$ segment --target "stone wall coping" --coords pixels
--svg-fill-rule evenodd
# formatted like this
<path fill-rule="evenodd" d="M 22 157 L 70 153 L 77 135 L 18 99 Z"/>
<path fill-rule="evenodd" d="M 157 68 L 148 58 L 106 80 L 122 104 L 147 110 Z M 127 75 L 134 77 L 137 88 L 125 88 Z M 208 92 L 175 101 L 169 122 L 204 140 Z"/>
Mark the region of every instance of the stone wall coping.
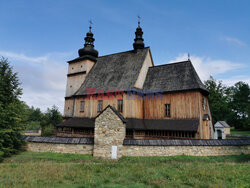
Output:
<path fill-rule="evenodd" d="M 202 139 L 188 139 L 190 140 L 176 139 L 124 139 L 123 144 L 124 145 L 151 146 L 241 146 L 250 145 L 250 139 L 232 139 L 220 140 L 212 139 L 208 140 Z M 45 143 L 66 144 L 84 144 L 93 145 L 94 143 L 94 138 L 82 138 L 60 137 L 53 137 L 31 136 L 22 136 L 22 139 L 28 141 L 28 142 Z"/>
<path fill-rule="evenodd" d="M 94 138 L 90 138 L 86 137 L 87 138 L 80 138 L 62 137 L 52 137 L 34 136 L 22 136 L 22 139 L 28 141 L 28 142 L 45 143 L 63 144 L 82 144 L 93 145 L 94 143 Z"/>
<path fill-rule="evenodd" d="M 250 145 L 250 139 L 242 140 L 244 139 L 228 139 L 224 140 L 208 139 L 190 139 L 188 140 L 180 139 L 137 139 L 126 139 L 123 141 L 123 145 L 128 145 L 147 146 L 239 146 Z"/>

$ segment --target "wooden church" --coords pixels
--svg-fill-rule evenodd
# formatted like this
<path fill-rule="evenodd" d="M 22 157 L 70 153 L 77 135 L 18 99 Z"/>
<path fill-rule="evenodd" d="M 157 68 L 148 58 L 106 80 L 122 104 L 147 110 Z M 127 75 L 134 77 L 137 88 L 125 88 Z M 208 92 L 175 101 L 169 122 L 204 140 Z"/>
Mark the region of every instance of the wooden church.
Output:
<path fill-rule="evenodd" d="M 108 106 L 123 119 L 126 126 L 126 138 L 139 139 L 210 139 L 214 137 L 214 128 L 212 123 L 208 100 L 209 93 L 201 81 L 190 60 L 179 62 L 155 66 L 153 60 L 150 48 L 144 46 L 143 32 L 139 21 L 136 29 L 135 36 L 132 50 L 103 56 L 98 56 L 98 51 L 94 49 L 94 40 L 90 25 L 89 32 L 86 34 L 84 47 L 78 51 L 80 56 L 68 62 L 68 68 L 66 92 L 64 112 L 64 120 L 61 124 L 57 125 L 57 136 L 62 137 L 94 137 L 95 118 Z"/>

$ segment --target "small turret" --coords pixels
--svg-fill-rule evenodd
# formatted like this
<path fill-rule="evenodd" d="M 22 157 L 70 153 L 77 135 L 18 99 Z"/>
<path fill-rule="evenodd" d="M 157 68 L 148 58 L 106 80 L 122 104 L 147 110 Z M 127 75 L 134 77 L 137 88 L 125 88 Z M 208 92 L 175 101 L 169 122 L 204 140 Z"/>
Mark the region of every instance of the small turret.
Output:
<path fill-rule="evenodd" d="M 86 37 L 84 39 L 85 41 L 84 48 L 82 48 L 78 50 L 79 57 L 84 57 L 88 58 L 92 60 L 95 60 L 98 56 L 98 51 L 94 49 L 94 43 L 95 39 L 93 37 L 93 33 L 91 31 L 91 27 L 92 29 L 91 25 L 92 23 L 90 20 L 89 32 L 86 33 Z"/>
<path fill-rule="evenodd" d="M 142 36 L 143 34 L 142 28 L 140 26 L 140 16 L 138 16 L 138 27 L 136 28 L 135 37 L 133 45 L 135 51 L 138 49 L 143 49 L 144 47 L 144 40 Z"/>

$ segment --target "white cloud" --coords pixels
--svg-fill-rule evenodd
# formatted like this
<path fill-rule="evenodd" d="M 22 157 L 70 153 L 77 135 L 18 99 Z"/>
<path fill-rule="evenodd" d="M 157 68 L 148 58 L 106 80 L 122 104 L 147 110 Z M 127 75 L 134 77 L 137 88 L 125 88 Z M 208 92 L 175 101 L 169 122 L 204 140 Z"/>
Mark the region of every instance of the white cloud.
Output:
<path fill-rule="evenodd" d="M 240 46 L 246 46 L 248 45 L 239 39 L 230 37 L 225 37 L 222 39 L 230 43 Z"/>
<path fill-rule="evenodd" d="M 229 61 L 225 60 L 214 60 L 210 58 L 206 57 L 191 56 L 190 58 L 192 63 L 194 67 L 202 81 L 206 80 L 211 76 L 216 77 L 221 75 L 225 73 L 229 73 L 232 71 L 238 70 L 239 69 L 244 68 L 244 65 L 242 64 Z M 231 84 L 241 80 L 244 80 L 248 81 L 248 83 L 250 83 L 249 81 L 250 77 L 247 76 L 242 79 L 242 77 L 236 77 L 225 79 L 225 84 Z M 187 59 L 187 54 L 180 54 L 178 57 L 168 63 L 170 63 L 182 61 L 186 61 Z"/>
<path fill-rule="evenodd" d="M 16 60 L 22 61 L 33 62 L 39 63 L 41 62 L 48 61 L 48 57 L 47 56 L 39 57 L 29 57 L 21 53 L 16 53 L 5 51 L 0 51 L 0 55 L 6 57 Z"/>
<path fill-rule="evenodd" d="M 229 79 L 221 79 L 224 84 L 230 86 L 231 86 L 240 81 L 247 83 L 250 85 L 250 77 L 248 76 L 234 76 Z"/>
<path fill-rule="evenodd" d="M 21 99 L 25 101 L 29 106 L 39 107 L 44 112 L 47 108 L 51 108 L 53 104 L 54 105 L 58 106 L 60 111 L 63 112 L 64 100 L 66 84 L 67 65 L 66 61 L 72 59 L 73 54 L 72 52 L 62 53 L 54 52 L 56 53 L 50 53 L 40 57 L 30 57 L 26 55 L 17 53 L 4 51 L 0 51 L 0 56 L 5 56 L 3 57 L 8 58 L 11 64 L 14 68 L 14 71 L 18 73 L 19 78 L 22 84 L 21 86 L 23 89 L 23 94 Z"/>

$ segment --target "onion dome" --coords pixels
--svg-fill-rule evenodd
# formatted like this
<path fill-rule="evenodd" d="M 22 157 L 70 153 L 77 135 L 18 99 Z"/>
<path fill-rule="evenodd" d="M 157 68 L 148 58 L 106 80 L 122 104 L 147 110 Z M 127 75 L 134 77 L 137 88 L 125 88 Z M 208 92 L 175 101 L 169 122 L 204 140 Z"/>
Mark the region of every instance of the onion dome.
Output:
<path fill-rule="evenodd" d="M 138 27 L 136 29 L 134 42 L 133 44 L 134 50 L 141 49 L 145 48 L 144 47 L 144 40 L 142 36 L 143 34 L 142 28 L 140 26 L 140 17 L 137 18 L 139 18 L 138 23 Z"/>
<path fill-rule="evenodd" d="M 95 39 L 93 37 L 93 33 L 91 32 L 91 28 L 92 28 L 90 24 L 89 28 L 89 32 L 86 33 L 86 37 L 84 39 L 85 41 L 84 48 L 79 49 L 78 51 L 79 57 L 84 57 L 84 56 L 88 57 L 89 56 L 91 58 L 97 58 L 98 56 L 98 51 L 94 49 L 94 43 Z"/>

